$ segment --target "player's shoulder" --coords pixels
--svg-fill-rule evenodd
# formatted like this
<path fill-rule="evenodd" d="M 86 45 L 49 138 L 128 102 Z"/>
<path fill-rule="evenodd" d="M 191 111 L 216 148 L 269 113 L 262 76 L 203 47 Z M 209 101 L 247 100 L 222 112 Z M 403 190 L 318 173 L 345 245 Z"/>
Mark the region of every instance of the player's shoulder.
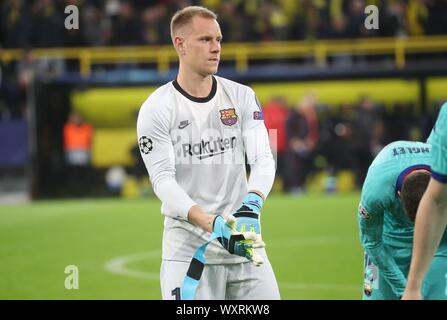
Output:
<path fill-rule="evenodd" d="M 172 111 L 173 105 L 172 101 L 173 97 L 173 89 L 172 82 L 170 82 L 164 85 L 163 85 L 150 94 L 148 98 L 143 102 L 138 114 L 137 125 L 138 126 L 155 125 L 156 122 L 158 125 L 162 124 L 168 127 L 172 118 Z"/>
<path fill-rule="evenodd" d="M 390 142 L 387 146 L 385 146 L 381 152 L 388 153 L 386 152 L 390 153 L 397 148 L 413 148 L 430 147 L 429 143 L 418 141 L 417 141 L 397 140 L 399 141 Z"/>
<path fill-rule="evenodd" d="M 441 106 L 440 113 L 443 113 L 441 114 L 446 115 L 447 113 L 447 101 Z"/>
<path fill-rule="evenodd" d="M 445 122 L 447 119 L 447 102 L 445 102 L 441 107 L 439 112 L 438 119 L 442 119 L 439 121 Z M 444 127 L 445 126 L 447 125 L 443 123 Z"/>
<path fill-rule="evenodd" d="M 372 185 L 376 185 L 379 190 L 381 185 L 388 183 L 394 184 L 397 177 L 403 169 L 416 164 L 429 164 L 429 154 L 431 150 L 431 145 L 423 142 L 413 141 L 399 140 L 386 145 L 377 155 L 370 166 L 365 180 L 365 184 Z"/>
<path fill-rule="evenodd" d="M 394 195 L 394 188 L 397 176 L 394 167 L 387 164 L 370 166 L 362 186 L 361 195 L 361 204 L 369 210 L 373 208 L 385 208 L 390 202 Z"/>
<path fill-rule="evenodd" d="M 446 136 L 447 136 L 447 102 L 446 102 L 440 107 L 439 112 L 436 121 L 429 136 L 427 140 L 427 142 L 431 144 L 438 145 L 439 141 L 442 140 L 446 140 L 441 137 Z"/>
<path fill-rule="evenodd" d="M 168 108 L 170 104 L 169 102 L 172 98 L 173 94 L 172 86 L 172 82 L 169 82 L 159 87 L 148 96 L 146 100 L 142 103 L 141 110 L 149 111 L 149 110 L 153 111 L 162 110 Z"/>
<path fill-rule="evenodd" d="M 424 154 L 430 152 L 431 146 L 429 143 L 422 142 L 418 141 L 414 141 L 398 140 L 390 143 L 383 148 L 378 154 L 372 163 L 372 166 L 378 165 L 390 161 L 399 160 L 400 156 L 411 154 Z"/>
<path fill-rule="evenodd" d="M 243 95 L 245 94 L 254 92 L 252 88 L 246 85 L 218 76 L 214 76 L 219 84 L 221 84 L 226 91 L 233 91 L 231 92 L 237 95 Z"/>
<path fill-rule="evenodd" d="M 390 143 L 384 147 L 382 149 L 376 156 L 369 167 L 365 181 L 365 185 L 379 185 L 379 186 L 389 179 L 394 180 L 393 175 L 395 175 L 396 167 L 394 157 L 400 149 L 412 145 L 410 144 L 406 143 L 410 141 L 401 141 L 397 141 Z"/>

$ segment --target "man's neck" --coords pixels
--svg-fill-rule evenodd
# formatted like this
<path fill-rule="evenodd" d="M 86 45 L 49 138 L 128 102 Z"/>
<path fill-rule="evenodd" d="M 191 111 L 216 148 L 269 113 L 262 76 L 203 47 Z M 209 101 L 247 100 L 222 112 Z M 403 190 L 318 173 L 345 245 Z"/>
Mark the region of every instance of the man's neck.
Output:
<path fill-rule="evenodd" d="M 187 92 L 191 96 L 199 98 L 207 97 L 210 93 L 212 89 L 213 80 L 211 75 L 205 76 L 200 75 L 192 72 L 188 74 L 188 73 L 180 68 L 177 78 L 177 82 L 183 90 Z"/>

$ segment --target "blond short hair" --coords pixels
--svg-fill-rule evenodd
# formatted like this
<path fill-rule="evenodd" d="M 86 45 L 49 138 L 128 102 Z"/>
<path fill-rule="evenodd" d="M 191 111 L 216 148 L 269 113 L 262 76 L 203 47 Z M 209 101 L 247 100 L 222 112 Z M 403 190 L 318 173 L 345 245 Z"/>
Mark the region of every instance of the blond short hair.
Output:
<path fill-rule="evenodd" d="M 198 16 L 211 19 L 217 20 L 217 15 L 213 12 L 205 7 L 199 6 L 189 6 L 180 10 L 175 13 L 171 20 L 170 28 L 171 32 L 171 37 L 175 37 L 174 36 L 175 31 L 191 22 L 193 17 Z"/>

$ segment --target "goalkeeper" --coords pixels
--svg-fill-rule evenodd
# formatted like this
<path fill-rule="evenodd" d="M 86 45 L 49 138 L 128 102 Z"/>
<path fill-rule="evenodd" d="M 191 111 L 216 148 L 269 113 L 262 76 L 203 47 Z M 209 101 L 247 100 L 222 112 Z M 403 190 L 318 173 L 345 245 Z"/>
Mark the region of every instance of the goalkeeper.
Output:
<path fill-rule="evenodd" d="M 218 67 L 222 34 L 214 13 L 203 7 L 191 6 L 178 11 L 171 20 L 171 35 L 174 46 L 179 56 L 179 71 L 176 79 L 160 87 L 143 103 L 138 116 L 137 129 L 140 150 L 156 194 L 162 203 L 162 212 L 165 217 L 164 225 L 162 259 L 160 278 L 163 299 L 280 299 L 278 286 L 262 242 L 260 218 L 262 206 L 271 189 L 275 174 L 275 166 L 260 106 L 253 90 L 247 87 L 214 75 Z M 251 169 L 250 177 L 247 182 L 245 166 L 245 154 Z"/>
<path fill-rule="evenodd" d="M 362 246 L 365 250 L 363 300 L 396 300 L 401 298 L 404 292 L 411 260 L 414 223 L 418 206 L 430 179 L 431 145 L 419 142 L 397 141 L 386 146 L 375 158 L 370 167 L 362 189 L 361 198 L 358 213 L 358 221 Z M 445 234 L 443 240 L 437 252 L 425 279 L 422 291 L 425 299 L 445 299 L 446 282 L 444 276 L 447 269 L 447 238 Z"/>

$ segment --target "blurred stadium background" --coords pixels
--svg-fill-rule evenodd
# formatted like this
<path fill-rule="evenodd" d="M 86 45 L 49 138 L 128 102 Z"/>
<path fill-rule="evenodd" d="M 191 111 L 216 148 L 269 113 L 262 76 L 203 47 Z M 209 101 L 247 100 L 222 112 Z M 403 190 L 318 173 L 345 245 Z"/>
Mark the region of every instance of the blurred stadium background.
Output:
<path fill-rule="evenodd" d="M 0 299 L 160 299 L 159 276 L 162 218 L 136 145 L 135 121 L 140 105 L 157 86 L 174 79 L 177 72 L 177 57 L 170 44 L 169 19 L 176 10 L 190 4 L 203 5 L 217 12 L 224 37 L 219 75 L 252 86 L 261 100 L 268 129 L 277 129 L 277 141 L 271 141 L 277 154 L 278 170 L 273 192 L 263 212 L 263 231 L 284 299 L 361 299 L 363 257 L 357 235 L 356 212 L 360 189 L 369 163 L 385 144 L 397 140 L 426 140 L 442 103 L 447 97 L 447 1 L 441 0 L 246 0 L 77 0 L 3 0 L 0 7 Z M 66 265 L 77 265 L 80 273 L 79 290 L 65 290 L 64 285 Z M 75 4 L 79 9 L 79 29 L 64 29 L 64 7 Z M 379 29 L 365 29 L 365 7 L 372 4 L 379 8 Z"/>

